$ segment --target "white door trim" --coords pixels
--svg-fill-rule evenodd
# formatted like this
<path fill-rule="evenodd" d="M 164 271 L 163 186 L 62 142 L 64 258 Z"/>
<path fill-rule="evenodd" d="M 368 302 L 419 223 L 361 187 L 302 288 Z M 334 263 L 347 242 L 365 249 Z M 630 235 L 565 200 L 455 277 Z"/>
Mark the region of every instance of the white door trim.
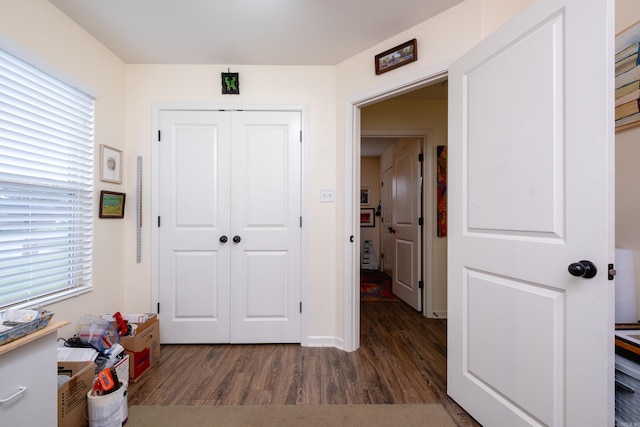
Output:
<path fill-rule="evenodd" d="M 450 61 L 422 70 L 418 75 L 410 76 L 405 79 L 384 86 L 373 88 L 362 94 L 346 100 L 345 110 L 345 181 L 344 186 L 345 190 L 344 235 L 345 249 L 344 264 L 343 311 L 344 315 L 343 334 L 343 348 L 347 351 L 354 351 L 359 348 L 360 322 L 360 302 L 358 278 L 358 271 L 354 266 L 359 266 L 360 240 L 359 224 L 356 224 L 356 214 L 359 210 L 359 198 L 355 198 L 360 186 L 360 141 L 361 135 L 360 108 L 373 104 L 430 84 L 442 79 L 446 78 Z"/>
<path fill-rule="evenodd" d="M 205 103 L 159 103 L 152 105 L 152 122 L 150 139 L 151 145 L 151 214 L 145 222 L 151 225 L 151 308 L 153 312 L 157 312 L 157 303 L 159 299 L 159 244 L 159 231 L 157 225 L 157 219 L 159 215 L 159 195 L 158 191 L 159 171 L 158 135 L 160 112 L 164 110 L 224 110 L 233 111 L 237 110 L 252 111 L 289 111 L 300 112 L 301 116 L 302 141 L 301 166 L 301 213 L 304 219 L 309 217 L 307 187 L 308 189 L 308 106 L 301 104 L 262 104 L 258 105 L 250 104 L 243 105 L 233 104 Z M 301 232 L 301 298 L 303 307 L 308 306 L 309 297 L 308 280 L 308 256 L 309 238 L 308 227 L 303 226 Z M 307 311 L 303 310 L 301 317 L 301 346 L 309 346 L 309 340 Z"/>

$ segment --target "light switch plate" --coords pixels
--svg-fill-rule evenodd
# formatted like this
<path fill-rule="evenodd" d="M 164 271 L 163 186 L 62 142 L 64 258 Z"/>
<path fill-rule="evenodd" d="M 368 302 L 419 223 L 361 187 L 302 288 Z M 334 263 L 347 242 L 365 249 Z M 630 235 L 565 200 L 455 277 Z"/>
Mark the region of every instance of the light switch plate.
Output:
<path fill-rule="evenodd" d="M 321 189 L 320 192 L 320 201 L 323 202 L 334 202 L 334 193 L 333 189 Z"/>

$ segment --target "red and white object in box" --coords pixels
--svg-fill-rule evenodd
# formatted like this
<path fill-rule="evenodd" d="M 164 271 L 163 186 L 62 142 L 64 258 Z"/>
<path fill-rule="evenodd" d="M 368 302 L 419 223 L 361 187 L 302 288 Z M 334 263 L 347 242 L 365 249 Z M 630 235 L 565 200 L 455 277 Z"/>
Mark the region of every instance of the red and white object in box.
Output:
<path fill-rule="evenodd" d="M 120 344 L 124 347 L 125 351 L 129 356 L 129 377 L 130 381 L 134 382 L 151 366 L 158 361 L 160 357 L 159 328 L 159 320 L 155 314 L 147 321 L 136 326 L 135 331 L 135 336 L 125 336 L 120 338 Z"/>
<path fill-rule="evenodd" d="M 119 380 L 122 381 L 126 380 L 128 383 L 129 379 L 130 366 L 129 362 L 130 358 L 127 353 L 123 358 L 113 365 L 115 369 Z"/>

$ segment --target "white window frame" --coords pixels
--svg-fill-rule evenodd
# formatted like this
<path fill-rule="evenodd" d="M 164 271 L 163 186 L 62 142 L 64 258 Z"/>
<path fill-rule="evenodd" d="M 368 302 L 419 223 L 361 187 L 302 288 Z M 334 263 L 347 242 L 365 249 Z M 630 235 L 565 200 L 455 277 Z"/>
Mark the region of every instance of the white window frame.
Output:
<path fill-rule="evenodd" d="M 94 95 L 69 84 L 41 66 L 36 66 L 31 55 L 15 55 L 0 44 L 0 310 L 10 307 L 21 308 L 39 307 L 90 291 L 93 285 L 93 232 L 94 210 L 93 193 L 94 171 Z"/>

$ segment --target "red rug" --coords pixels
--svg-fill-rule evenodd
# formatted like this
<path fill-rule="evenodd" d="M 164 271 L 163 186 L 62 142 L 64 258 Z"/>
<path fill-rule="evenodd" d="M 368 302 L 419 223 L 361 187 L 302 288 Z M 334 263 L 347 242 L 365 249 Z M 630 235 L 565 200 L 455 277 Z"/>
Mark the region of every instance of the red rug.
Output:
<path fill-rule="evenodd" d="M 392 283 L 391 278 L 381 271 L 373 270 L 360 270 L 360 287 L 361 301 L 400 301 L 392 292 Z"/>

